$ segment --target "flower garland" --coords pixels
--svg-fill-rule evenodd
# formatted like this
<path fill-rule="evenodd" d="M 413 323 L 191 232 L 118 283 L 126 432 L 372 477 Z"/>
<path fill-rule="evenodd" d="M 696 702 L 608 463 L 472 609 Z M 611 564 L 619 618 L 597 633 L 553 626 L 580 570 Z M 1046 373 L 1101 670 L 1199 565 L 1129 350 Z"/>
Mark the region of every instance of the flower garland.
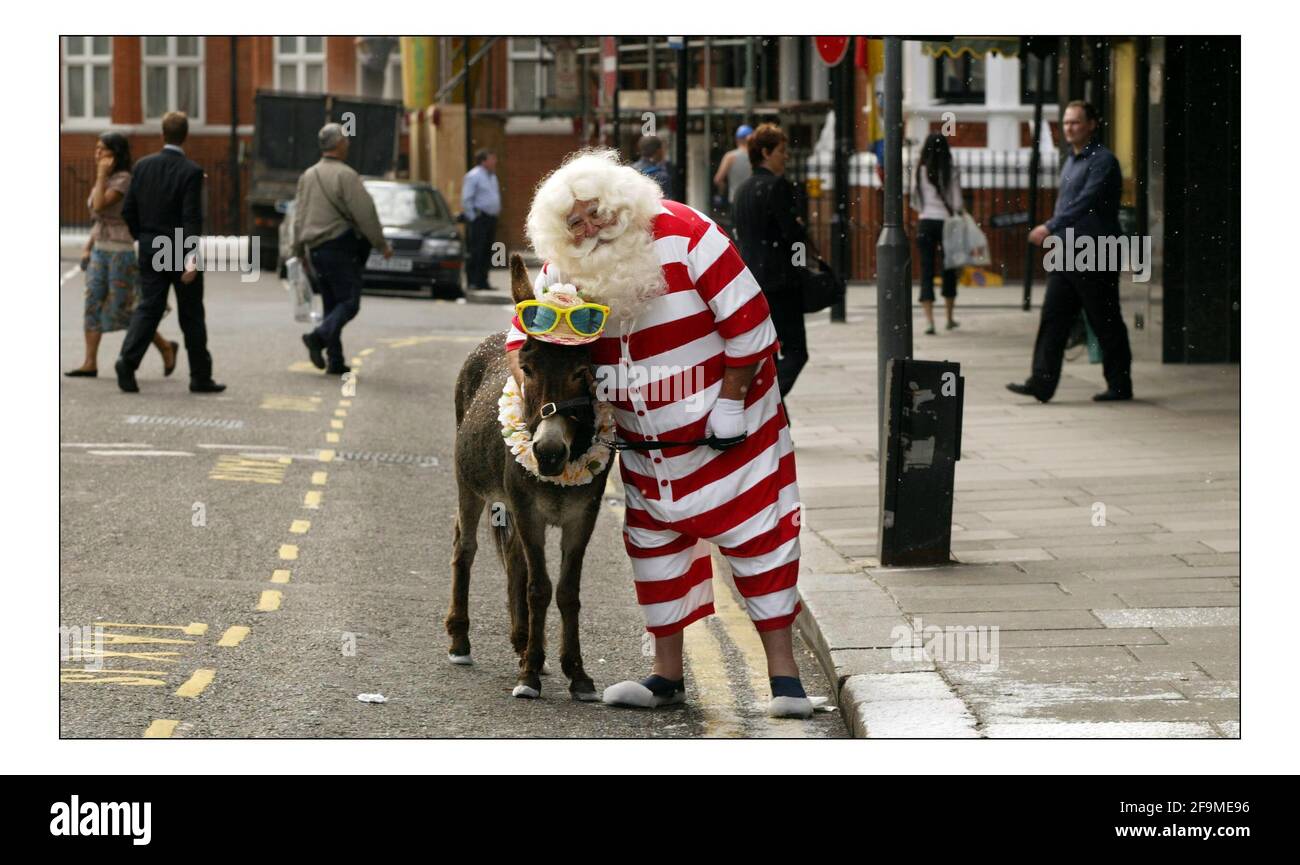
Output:
<path fill-rule="evenodd" d="M 502 437 L 518 463 L 539 479 L 564 486 L 574 486 L 590 483 L 608 464 L 612 449 L 599 441 L 612 439 L 615 429 L 613 409 L 607 402 L 595 401 L 596 433 L 592 446 L 579 458 L 566 464 L 559 476 L 542 476 L 538 474 L 538 464 L 533 449 L 533 442 L 524 417 L 522 394 L 514 377 L 509 375 L 498 403 Z"/>

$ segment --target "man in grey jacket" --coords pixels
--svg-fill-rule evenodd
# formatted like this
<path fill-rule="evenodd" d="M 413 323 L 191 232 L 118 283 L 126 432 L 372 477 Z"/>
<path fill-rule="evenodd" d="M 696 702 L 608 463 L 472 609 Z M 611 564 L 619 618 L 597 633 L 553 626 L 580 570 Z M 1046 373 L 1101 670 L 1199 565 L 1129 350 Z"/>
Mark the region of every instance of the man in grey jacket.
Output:
<path fill-rule="evenodd" d="M 341 343 L 341 330 L 359 311 L 362 287 L 362 271 L 371 248 L 380 251 L 386 259 L 392 256 L 392 250 L 384 237 L 374 203 L 357 172 L 345 162 L 350 143 L 341 125 L 330 122 L 317 135 L 322 158 L 301 176 L 298 182 L 294 213 L 295 254 L 308 264 L 323 299 L 324 317 L 319 326 L 302 337 L 314 365 L 330 374 L 341 375 L 349 371 Z"/>

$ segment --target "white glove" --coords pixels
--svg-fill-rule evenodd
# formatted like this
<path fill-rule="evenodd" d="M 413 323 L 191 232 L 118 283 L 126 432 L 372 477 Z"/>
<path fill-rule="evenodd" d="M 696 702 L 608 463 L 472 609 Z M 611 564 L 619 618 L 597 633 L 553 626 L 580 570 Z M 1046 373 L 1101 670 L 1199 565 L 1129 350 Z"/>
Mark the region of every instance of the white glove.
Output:
<path fill-rule="evenodd" d="M 718 398 L 711 412 L 706 425 L 706 436 L 715 436 L 719 438 L 729 438 L 738 436 L 747 431 L 744 414 L 745 405 L 743 400 Z"/>

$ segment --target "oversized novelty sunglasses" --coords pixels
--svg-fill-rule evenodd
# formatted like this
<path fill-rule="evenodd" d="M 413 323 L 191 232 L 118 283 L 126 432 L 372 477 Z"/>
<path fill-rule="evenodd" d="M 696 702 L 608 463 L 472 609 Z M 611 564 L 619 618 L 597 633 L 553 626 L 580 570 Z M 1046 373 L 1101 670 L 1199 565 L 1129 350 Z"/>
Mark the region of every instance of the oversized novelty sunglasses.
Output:
<path fill-rule="evenodd" d="M 586 337 L 596 336 L 602 332 L 607 322 L 610 311 L 609 307 L 593 303 L 585 303 L 569 308 L 562 308 L 539 300 L 526 300 L 517 304 L 515 308 L 524 332 L 530 335 L 544 335 L 556 329 L 562 320 L 567 321 L 568 325 L 576 334 Z"/>

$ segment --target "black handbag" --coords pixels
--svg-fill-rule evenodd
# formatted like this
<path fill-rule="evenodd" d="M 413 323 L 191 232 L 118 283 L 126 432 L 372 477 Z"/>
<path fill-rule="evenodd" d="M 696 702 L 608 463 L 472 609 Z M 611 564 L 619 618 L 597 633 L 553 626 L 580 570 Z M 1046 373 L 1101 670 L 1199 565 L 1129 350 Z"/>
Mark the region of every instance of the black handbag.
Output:
<path fill-rule="evenodd" d="M 799 279 L 804 314 L 818 312 L 843 301 L 846 295 L 846 283 L 839 277 L 825 260 L 818 255 L 815 259 L 815 266 L 799 268 Z"/>

